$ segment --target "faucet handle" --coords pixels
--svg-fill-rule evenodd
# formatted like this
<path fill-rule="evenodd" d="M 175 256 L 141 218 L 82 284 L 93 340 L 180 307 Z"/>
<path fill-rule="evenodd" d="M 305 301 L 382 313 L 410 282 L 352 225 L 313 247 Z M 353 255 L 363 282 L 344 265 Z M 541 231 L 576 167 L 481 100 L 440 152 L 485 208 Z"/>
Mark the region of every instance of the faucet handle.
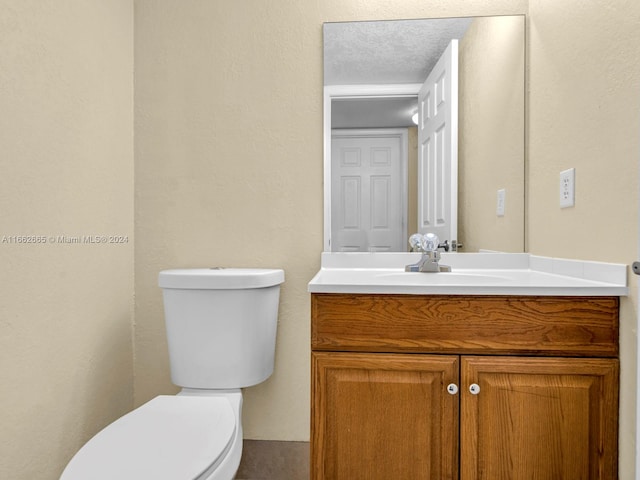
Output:
<path fill-rule="evenodd" d="M 422 247 L 423 251 L 427 252 L 432 251 L 437 251 L 439 244 L 439 240 L 438 236 L 432 233 L 428 233 L 423 236 L 422 243 Z"/>
<path fill-rule="evenodd" d="M 428 233 L 424 235 L 416 233 L 409 236 L 409 244 L 411 248 L 410 252 L 423 252 L 436 251 L 441 248 L 446 252 L 450 251 L 450 246 L 447 239 L 443 243 L 439 243 L 439 238 L 433 233 Z"/>
<path fill-rule="evenodd" d="M 422 241 L 423 237 L 420 233 L 415 233 L 410 236 L 409 240 L 409 244 L 412 252 L 421 252 L 422 250 Z"/>

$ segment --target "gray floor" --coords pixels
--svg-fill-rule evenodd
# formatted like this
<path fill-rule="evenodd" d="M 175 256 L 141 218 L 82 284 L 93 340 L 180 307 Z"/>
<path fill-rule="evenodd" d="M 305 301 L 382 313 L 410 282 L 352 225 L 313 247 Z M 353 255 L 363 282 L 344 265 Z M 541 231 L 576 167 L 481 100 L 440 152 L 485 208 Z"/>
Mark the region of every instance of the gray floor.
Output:
<path fill-rule="evenodd" d="M 236 475 L 236 480 L 309 480 L 309 442 L 264 441 L 260 440 L 244 440 L 241 464 Z"/>

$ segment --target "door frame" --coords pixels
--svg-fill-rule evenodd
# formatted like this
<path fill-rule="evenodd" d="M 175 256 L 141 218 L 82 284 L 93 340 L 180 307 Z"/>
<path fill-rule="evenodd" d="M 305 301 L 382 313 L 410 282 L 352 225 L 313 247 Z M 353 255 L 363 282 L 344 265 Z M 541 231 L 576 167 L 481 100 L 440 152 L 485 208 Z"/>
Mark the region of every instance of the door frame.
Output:
<path fill-rule="evenodd" d="M 397 138 L 400 142 L 400 185 L 401 191 L 405 192 L 401 200 L 401 235 L 403 243 L 407 246 L 408 240 L 408 199 L 406 193 L 408 189 L 408 132 L 407 127 L 396 127 L 392 128 L 369 128 L 347 129 L 341 128 L 331 130 L 330 141 L 332 136 L 342 136 L 346 137 L 353 136 L 358 136 L 371 138 L 392 137 Z M 331 166 L 331 155 L 329 155 L 329 168 L 332 175 Z M 330 210 L 330 203 L 324 206 Z M 329 181 L 331 186 L 333 180 L 330 176 Z M 331 188 L 326 191 L 331 195 Z M 329 214 L 329 221 L 331 219 Z M 330 249 L 325 251 L 331 251 Z"/>
<path fill-rule="evenodd" d="M 379 98 L 401 96 L 417 96 L 422 84 L 391 84 L 387 85 L 330 85 L 324 87 L 323 98 L 323 159 L 324 175 L 323 179 L 324 209 L 324 231 L 323 252 L 330 252 L 331 220 L 331 180 L 332 176 L 331 167 L 331 104 L 333 99 L 374 98 Z"/>

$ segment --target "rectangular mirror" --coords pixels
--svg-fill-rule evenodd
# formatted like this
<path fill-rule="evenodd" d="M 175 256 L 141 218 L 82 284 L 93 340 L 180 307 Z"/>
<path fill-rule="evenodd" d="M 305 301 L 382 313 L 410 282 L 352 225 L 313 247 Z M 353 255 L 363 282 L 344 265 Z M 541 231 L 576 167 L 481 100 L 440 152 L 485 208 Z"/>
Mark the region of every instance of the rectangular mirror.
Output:
<path fill-rule="evenodd" d="M 524 252 L 525 137 L 525 16 L 498 16 L 386 21 L 326 23 L 324 29 L 324 251 L 356 252 L 367 251 L 408 251 L 408 236 L 416 232 L 434 232 L 449 246 L 461 244 L 460 251 L 483 251 Z"/>

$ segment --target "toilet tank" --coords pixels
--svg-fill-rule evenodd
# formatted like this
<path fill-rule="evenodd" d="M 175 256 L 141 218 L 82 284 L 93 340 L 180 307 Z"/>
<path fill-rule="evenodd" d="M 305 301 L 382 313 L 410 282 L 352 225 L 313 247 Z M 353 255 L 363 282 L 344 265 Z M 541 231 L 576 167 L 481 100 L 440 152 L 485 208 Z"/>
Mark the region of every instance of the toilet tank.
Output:
<path fill-rule="evenodd" d="M 279 269 L 211 268 L 166 270 L 159 273 L 159 285 L 162 289 L 172 382 L 179 387 L 210 389 L 230 389 L 251 386 L 266 380 L 273 373 L 280 286 L 284 281 L 284 271 Z"/>

